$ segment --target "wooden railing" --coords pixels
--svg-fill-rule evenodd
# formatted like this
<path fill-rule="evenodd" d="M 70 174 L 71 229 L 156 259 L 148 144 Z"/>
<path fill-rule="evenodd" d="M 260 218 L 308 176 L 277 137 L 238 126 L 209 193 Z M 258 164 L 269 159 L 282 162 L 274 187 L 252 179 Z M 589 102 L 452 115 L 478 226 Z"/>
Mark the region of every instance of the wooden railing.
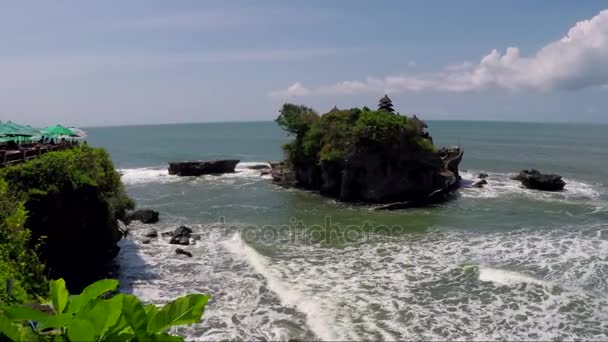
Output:
<path fill-rule="evenodd" d="M 71 148 L 77 145 L 67 143 L 66 144 L 48 145 L 39 145 L 28 147 L 24 147 L 17 149 L 4 149 L 0 146 L 0 167 L 12 165 L 24 162 L 38 157 L 49 152 L 65 150 Z"/>

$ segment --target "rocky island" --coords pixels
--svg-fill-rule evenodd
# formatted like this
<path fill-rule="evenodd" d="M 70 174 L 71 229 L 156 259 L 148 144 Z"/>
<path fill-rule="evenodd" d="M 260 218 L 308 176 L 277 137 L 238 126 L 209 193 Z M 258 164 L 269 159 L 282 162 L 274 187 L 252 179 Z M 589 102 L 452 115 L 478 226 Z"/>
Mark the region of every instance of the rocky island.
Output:
<path fill-rule="evenodd" d="M 293 141 L 283 146 L 286 157 L 285 161 L 271 163 L 273 180 L 280 185 L 318 191 L 322 194 L 342 201 L 391 204 L 389 209 L 428 204 L 442 200 L 460 185 L 458 167 L 464 152 L 458 147 L 437 149 L 427 130 L 427 125 L 415 115 L 410 117 L 396 113 L 389 97 L 385 95 L 379 102 L 377 111 L 366 107 L 341 110 L 335 107 L 326 114 L 320 115 L 310 108 L 300 105 L 284 104 L 276 121 L 278 125 L 295 137 Z"/>

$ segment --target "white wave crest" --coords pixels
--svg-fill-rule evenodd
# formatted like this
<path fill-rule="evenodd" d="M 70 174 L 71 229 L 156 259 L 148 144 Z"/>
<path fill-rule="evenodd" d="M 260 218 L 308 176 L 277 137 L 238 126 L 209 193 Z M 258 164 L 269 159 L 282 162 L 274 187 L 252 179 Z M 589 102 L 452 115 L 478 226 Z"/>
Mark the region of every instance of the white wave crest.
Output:
<path fill-rule="evenodd" d="M 132 185 L 148 183 L 164 183 L 177 181 L 178 177 L 169 174 L 167 169 L 153 168 L 136 168 L 134 169 L 122 169 L 118 170 L 121 175 L 121 178 L 124 184 L 128 185 Z"/>
<path fill-rule="evenodd" d="M 148 183 L 159 183 L 161 184 L 182 181 L 198 181 L 209 182 L 230 183 L 235 179 L 270 179 L 271 175 L 262 175 L 260 170 L 249 168 L 252 166 L 264 165 L 270 167 L 269 163 L 263 162 L 240 162 L 235 168 L 235 172 L 218 175 L 205 175 L 198 177 L 180 177 L 173 175 L 169 175 L 167 167 L 158 166 L 156 167 L 148 167 L 128 169 L 120 169 L 118 170 L 122 176 L 123 183 L 127 185 L 138 185 Z"/>
<path fill-rule="evenodd" d="M 270 289 L 278 295 L 284 304 L 295 307 L 300 311 L 306 314 L 307 324 L 310 328 L 321 340 L 329 341 L 341 339 L 332 331 L 330 323 L 333 321 L 332 316 L 327 314 L 329 304 L 326 300 L 322 301 L 323 305 L 310 294 L 306 294 L 301 292 L 291 284 L 284 283 L 279 275 L 274 272 L 269 260 L 255 251 L 242 240 L 238 232 L 232 239 L 224 242 L 224 246 L 231 252 L 243 258 L 260 274 L 267 280 Z"/>
<path fill-rule="evenodd" d="M 486 281 L 493 282 L 497 284 L 508 285 L 514 285 L 518 283 L 536 283 L 544 286 L 544 282 L 541 281 L 534 278 L 521 273 L 499 269 L 486 267 L 479 267 L 479 279 L 482 281 Z"/>

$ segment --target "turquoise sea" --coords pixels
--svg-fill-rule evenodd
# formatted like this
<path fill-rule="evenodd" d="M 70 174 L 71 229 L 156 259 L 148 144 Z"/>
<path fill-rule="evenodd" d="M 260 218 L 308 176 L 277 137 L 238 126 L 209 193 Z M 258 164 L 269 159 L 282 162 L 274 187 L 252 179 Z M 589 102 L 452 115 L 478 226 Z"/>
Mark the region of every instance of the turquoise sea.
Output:
<path fill-rule="evenodd" d="M 119 277 L 124 291 L 136 293 L 148 302 L 161 303 L 188 292 L 205 292 L 213 296 L 202 323 L 178 330 L 190 340 L 362 340 L 458 339 L 463 340 L 537 340 L 608 339 L 608 125 L 596 125 L 444 121 L 430 121 L 430 132 L 438 146 L 460 144 L 466 152 L 461 167 L 465 185 L 453 201 L 433 207 L 389 212 L 373 212 L 367 207 L 340 203 L 309 192 L 277 188 L 264 176 L 246 166 L 281 159 L 281 145 L 290 139 L 273 122 L 192 124 L 155 126 L 88 128 L 89 144 L 108 149 L 128 191 L 141 207 L 161 211 L 161 222 L 155 225 L 140 225 L 121 245 Z M 234 158 L 242 160 L 234 174 L 196 178 L 168 176 L 167 163 L 171 160 Z M 203 237 L 196 245 L 185 247 L 195 255 L 192 259 L 174 254 L 175 247 L 162 238 L 143 245 L 141 239 L 148 229 L 171 230 L 182 223 L 189 226 Z M 551 194 L 526 189 L 508 177 L 527 167 L 562 175 L 567 183 L 565 191 Z M 489 174 L 488 185 L 482 189 L 469 187 L 480 172 Z"/>

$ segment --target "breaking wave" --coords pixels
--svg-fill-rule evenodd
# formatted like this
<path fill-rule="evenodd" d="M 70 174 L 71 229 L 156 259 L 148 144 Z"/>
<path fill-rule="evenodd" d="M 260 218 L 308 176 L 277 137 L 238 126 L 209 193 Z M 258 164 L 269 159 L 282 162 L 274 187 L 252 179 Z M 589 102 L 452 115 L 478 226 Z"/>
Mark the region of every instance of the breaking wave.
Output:
<path fill-rule="evenodd" d="M 272 256 L 265 255 L 253 245 L 242 240 L 237 228 L 199 227 L 199 231 L 216 231 L 216 235 L 201 240 L 200 245 L 191 247 L 196 257 L 188 260 L 174 255 L 172 246 L 160 241 L 130 249 L 128 242 L 121 252 L 122 276 L 137 294 L 150 301 L 164 302 L 169 298 L 193 291 L 210 293 L 213 297 L 203 323 L 182 329 L 188 340 L 238 339 L 406 340 L 417 339 L 443 340 L 447 339 L 478 340 L 498 339 L 517 340 L 585 339 L 604 340 L 608 337 L 608 314 L 604 309 L 608 291 L 608 267 L 601 256 L 608 255 L 608 225 L 591 227 L 570 226 L 551 230 L 524 230 L 494 233 L 433 232 L 425 234 L 409 234 L 399 241 L 372 243 L 338 249 L 313 246 L 274 245 Z M 141 281 L 142 268 L 156 275 Z M 137 263 L 138 258 L 144 260 L 146 268 Z"/>
<path fill-rule="evenodd" d="M 236 165 L 235 173 L 230 173 L 219 175 L 206 175 L 199 177 L 180 177 L 173 175 L 169 175 L 167 167 L 160 166 L 158 167 L 150 167 L 126 169 L 119 169 L 118 172 L 122 175 L 121 178 L 124 184 L 129 185 L 138 185 L 150 183 L 165 184 L 179 182 L 215 181 L 224 181 L 234 179 L 271 179 L 270 175 L 261 175 L 261 170 L 248 168 L 252 166 L 265 165 L 270 167 L 268 163 L 264 162 L 242 162 Z"/>

